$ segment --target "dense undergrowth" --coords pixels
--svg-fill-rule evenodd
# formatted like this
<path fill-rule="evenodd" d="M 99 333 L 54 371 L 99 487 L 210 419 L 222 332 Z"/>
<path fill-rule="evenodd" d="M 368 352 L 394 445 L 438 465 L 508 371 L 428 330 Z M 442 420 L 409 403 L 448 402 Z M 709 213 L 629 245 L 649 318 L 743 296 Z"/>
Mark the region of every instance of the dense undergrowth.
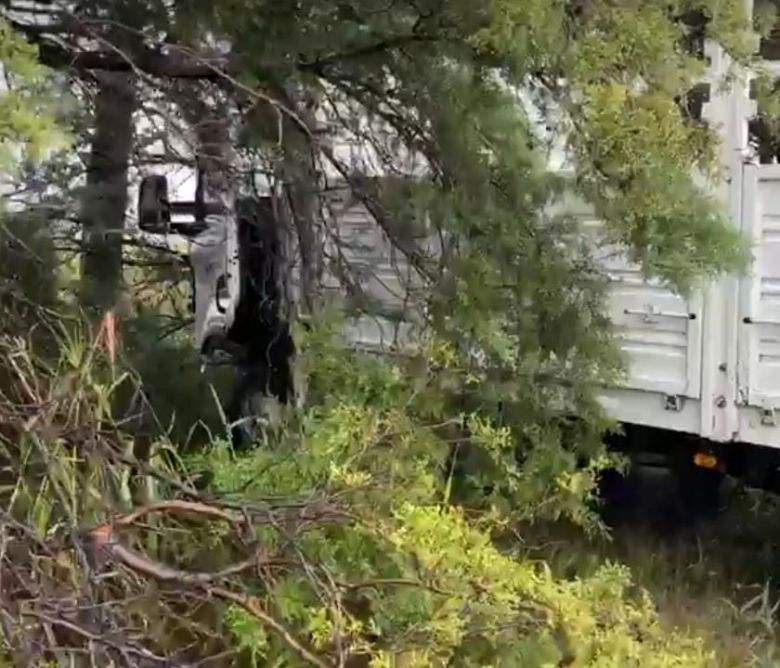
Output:
<path fill-rule="evenodd" d="M 523 540 L 528 558 L 544 559 L 559 577 L 586 576 L 595 572 L 606 558 L 628 565 L 636 584 L 645 588 L 651 595 L 662 623 L 701 636 L 713 654 L 708 665 L 719 668 L 750 666 L 774 668 L 780 664 L 777 618 L 780 596 L 779 581 L 780 529 L 778 525 L 777 500 L 772 494 L 742 488 L 731 480 L 725 493 L 726 508 L 717 518 L 698 525 L 669 523 L 661 518 L 664 511 L 663 498 L 648 496 L 642 506 L 641 513 L 616 525 L 608 538 L 589 539 L 577 528 L 562 524 L 538 526 L 526 532 Z M 673 483 L 662 480 L 655 490 L 663 492 L 665 483 L 672 487 Z"/>
<path fill-rule="evenodd" d="M 586 542 L 583 526 L 600 535 L 590 496 L 594 477 L 587 470 L 554 474 L 537 497 L 528 496 L 526 477 L 544 475 L 539 466 L 515 465 L 510 434 L 473 414 L 468 420 L 431 412 L 443 368 L 457 376 L 444 347 L 426 349 L 426 371 L 412 375 L 393 362 L 361 357 L 342 349 L 327 328 L 302 343 L 313 403 L 305 412 L 287 415 L 284 428 L 268 434 L 253 452 L 237 457 L 216 432 L 210 446 L 182 455 L 150 412 L 117 416 L 121 388 L 137 387 L 141 378 L 124 368 L 109 318 L 97 331 L 53 322 L 47 335 L 59 345 L 58 357 L 38 356 L 31 341 L 2 337 L 1 425 L 4 464 L 0 529 L 0 616 L 6 641 L 7 665 L 75 665 L 374 666 L 696 666 L 747 665 L 723 658 L 723 637 L 694 618 L 673 618 L 662 594 L 661 615 L 641 584 L 657 585 L 639 563 L 638 580 L 600 545 Z M 454 445 L 467 443 L 492 465 L 494 490 L 454 483 L 450 455 Z M 567 534 L 569 564 L 555 548 L 528 549 L 556 515 L 580 528 Z M 753 644 L 740 657 L 759 657 L 766 647 Z M 206 468 L 213 473 L 207 486 L 193 477 Z M 613 555 L 636 563 L 635 555 L 620 552 L 618 542 Z M 735 625 L 732 638 L 752 638 Z M 727 619 L 725 602 L 716 618 Z"/>
<path fill-rule="evenodd" d="M 570 120 L 577 186 L 607 223 L 610 240 L 626 243 L 643 268 L 683 288 L 744 262 L 736 234 L 687 178 L 692 168 L 715 167 L 713 137 L 679 118 L 676 97 L 685 93 L 700 66 L 678 47 L 687 30 L 668 14 L 697 8 L 712 18 L 709 32 L 744 61 L 740 2 L 595 3 L 594 10 L 514 1 L 453 3 L 445 28 L 429 21 L 442 9 L 384 7 L 363 21 L 346 3 L 292 3 L 268 13 L 259 32 L 254 4 L 199 3 L 184 32 L 222 35 L 238 48 L 248 66 L 241 79 L 334 86 L 354 112 L 345 124 L 393 107 L 391 144 L 422 147 L 437 178 L 416 187 L 398 217 L 432 216 L 439 232 L 455 236 L 458 251 L 431 284 L 431 315 L 438 333 L 404 358 L 371 359 L 343 348 L 333 323 L 323 320 L 299 339 L 299 367 L 308 384 L 306 406 L 290 410 L 245 454 L 232 453 L 220 408 L 220 373 L 202 376 L 188 340 L 158 325 L 168 285 L 146 262 L 138 264 L 147 288 L 139 290 L 123 265 L 144 254 L 124 249 L 113 268 L 132 302 L 91 324 L 80 317 L 78 289 L 63 295 L 61 252 L 54 250 L 49 213 L 32 226 L 28 211 L 4 214 L 0 256 L 0 621 L 5 666 L 89 666 L 456 667 L 681 667 L 772 665 L 774 604 L 770 585 L 756 594 L 733 590 L 733 582 L 766 583 L 767 573 L 736 569 L 734 559 L 751 559 L 744 535 L 725 545 L 686 542 L 672 548 L 627 531 L 610 543 L 595 507 L 597 472 L 610 464 L 599 439 L 607 425 L 592 390 L 617 375 L 620 366 L 604 310 L 605 286 L 586 244 L 572 238 L 574 220 L 548 220 L 542 209 L 565 185 L 547 174 L 529 118 L 495 79 L 498 73 L 515 85 L 532 79 L 542 108 L 554 102 Z M 35 154 L 51 140 L 54 118 L 31 96 L 22 88 L 3 95 L 0 115 L 11 131 L 0 134 Z M 38 86 L 37 52 L 0 25 L 5 70 Z M 404 23 L 426 31 L 409 42 L 410 60 L 363 40 L 371 35 L 390 45 Z M 261 160 L 277 156 L 285 119 L 274 119 L 271 153 L 263 127 L 251 147 Z M 59 207 L 69 214 L 78 196 L 65 185 Z M 173 307 L 173 326 L 186 328 L 186 319 Z M 639 75 L 651 84 L 646 90 L 633 85 Z"/>

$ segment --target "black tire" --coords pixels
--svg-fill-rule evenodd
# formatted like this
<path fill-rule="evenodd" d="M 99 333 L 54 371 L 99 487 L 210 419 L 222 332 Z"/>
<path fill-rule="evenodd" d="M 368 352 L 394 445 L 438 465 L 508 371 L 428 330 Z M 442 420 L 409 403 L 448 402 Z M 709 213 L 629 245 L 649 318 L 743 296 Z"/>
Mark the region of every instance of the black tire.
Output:
<path fill-rule="evenodd" d="M 164 234 L 169 232 L 171 219 L 168 195 L 167 178 L 162 175 L 150 175 L 143 178 L 140 185 L 138 199 L 138 208 L 139 226 L 141 230 L 151 233 Z"/>
<path fill-rule="evenodd" d="M 600 472 L 598 479 L 598 489 L 602 519 L 610 526 L 614 527 L 622 523 L 633 522 L 639 514 L 637 507 L 636 489 L 637 485 L 636 476 L 629 471 L 624 473 L 614 469 L 607 469 Z"/>

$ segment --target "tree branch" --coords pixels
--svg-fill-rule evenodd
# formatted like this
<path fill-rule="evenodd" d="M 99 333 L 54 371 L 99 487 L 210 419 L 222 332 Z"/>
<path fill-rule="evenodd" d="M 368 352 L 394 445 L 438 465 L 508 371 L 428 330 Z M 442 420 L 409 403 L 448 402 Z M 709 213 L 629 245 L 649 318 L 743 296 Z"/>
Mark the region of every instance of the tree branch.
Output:
<path fill-rule="evenodd" d="M 259 600 L 254 597 L 237 593 L 225 588 L 210 585 L 215 580 L 239 573 L 254 566 L 263 566 L 275 563 L 261 547 L 250 558 L 215 573 L 192 573 L 175 569 L 150 559 L 146 556 L 121 544 L 110 523 L 105 523 L 90 531 L 88 535 L 97 551 L 101 552 L 138 574 L 163 582 L 173 582 L 201 587 L 205 593 L 240 606 L 259 621 L 263 626 L 278 636 L 303 659 L 319 668 L 332 668 L 330 664 L 312 652 L 279 621 L 266 612 Z M 118 518 L 113 524 L 120 525 L 131 524 L 148 513 L 156 511 L 196 513 L 218 518 L 232 520 L 230 514 L 218 508 L 195 502 L 169 501 L 142 508 L 128 515 Z"/>
<path fill-rule="evenodd" d="M 417 34 L 412 33 L 388 38 L 378 42 L 346 52 L 333 54 L 307 62 L 303 62 L 298 65 L 299 69 L 318 72 L 327 67 L 332 66 L 338 63 L 387 52 L 415 43 L 433 43 L 441 40 L 441 36 Z"/>
<path fill-rule="evenodd" d="M 55 69 L 70 68 L 81 70 L 129 71 L 139 70 L 156 77 L 217 80 L 224 77 L 224 72 L 235 69 L 235 63 L 223 58 L 213 63 L 207 59 L 197 60 L 179 57 L 145 47 L 141 52 L 134 54 L 131 59 L 114 52 L 102 50 L 73 52 L 49 41 L 41 41 L 39 49 L 39 58 L 44 65 Z"/>

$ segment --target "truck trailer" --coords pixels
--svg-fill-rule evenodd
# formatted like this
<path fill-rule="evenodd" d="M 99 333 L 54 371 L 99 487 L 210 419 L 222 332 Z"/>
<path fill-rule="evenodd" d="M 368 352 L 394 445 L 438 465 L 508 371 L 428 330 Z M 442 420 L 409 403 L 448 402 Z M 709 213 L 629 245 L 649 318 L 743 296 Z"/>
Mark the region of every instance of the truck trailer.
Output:
<path fill-rule="evenodd" d="M 689 113 L 708 125 L 719 137 L 722 179 L 707 186 L 751 247 L 752 261 L 746 274 L 723 276 L 684 298 L 656 280 L 649 280 L 618 248 L 602 246 L 600 265 L 609 283 L 609 313 L 627 365 L 627 379 L 621 386 L 604 388 L 600 398 L 606 411 L 625 428 L 614 445 L 628 451 L 661 454 L 708 481 L 730 472 L 759 487 L 780 489 L 780 214 L 780 171 L 776 151 L 761 142 L 761 132 L 756 132 L 758 112 L 751 85 L 761 69 L 780 80 L 780 54 L 771 37 L 760 47 L 764 60 L 753 70 L 737 67 L 719 45 L 707 42 L 701 46 L 708 69 L 692 93 Z M 160 201 L 170 202 L 160 175 L 143 178 L 139 200 L 140 228 L 156 233 L 185 232 L 199 250 L 192 255 L 195 276 L 196 344 L 205 351 L 213 334 L 230 329 L 241 295 L 238 223 L 222 211 L 204 211 L 200 226 L 171 228 L 170 211 L 160 219 Z M 335 173 L 323 197 L 353 268 L 366 267 L 362 288 L 390 309 L 407 292 L 412 272 L 364 204 Z M 347 335 L 356 345 L 377 351 L 411 334 L 411 324 L 378 315 L 349 319 Z M 598 236 L 600 224 L 587 204 L 570 199 L 565 212 L 580 219 L 582 229 Z M 336 139 L 332 148 L 348 162 L 359 161 L 365 148 L 351 141 Z M 196 240 L 210 234 L 212 247 L 206 254 Z M 178 206 L 181 211 L 198 208 L 197 203 Z M 330 286 L 335 292 L 343 287 L 335 279 Z M 207 257 L 199 269 L 198 255 Z M 565 171 L 565 157 L 558 162 Z"/>

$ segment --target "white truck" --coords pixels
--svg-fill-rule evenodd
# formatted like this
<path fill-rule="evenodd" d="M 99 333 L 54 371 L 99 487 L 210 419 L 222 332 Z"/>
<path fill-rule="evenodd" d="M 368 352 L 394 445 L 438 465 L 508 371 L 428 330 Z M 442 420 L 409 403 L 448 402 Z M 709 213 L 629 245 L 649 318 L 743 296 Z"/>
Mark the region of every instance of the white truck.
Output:
<path fill-rule="evenodd" d="M 780 315 L 780 163 L 772 147 L 756 146 L 750 128 L 757 115 L 756 103 L 751 97 L 751 82 L 757 73 L 738 69 L 730 85 L 723 87 L 724 76 L 732 64 L 720 46 L 708 42 L 703 48 L 709 63 L 706 75 L 699 85 L 701 118 L 718 134 L 721 144 L 722 181 L 712 185 L 713 193 L 752 248 L 752 263 L 745 275 L 731 275 L 709 283 L 686 299 L 656 281 L 644 279 L 638 267 L 629 263 L 619 249 L 604 247 L 601 265 L 610 282 L 609 310 L 628 368 L 627 382 L 621 387 L 605 388 L 601 397 L 605 409 L 625 427 L 626 436 L 619 445 L 632 450 L 672 455 L 685 466 L 734 473 L 753 485 L 780 490 Z M 580 217 L 584 229 L 598 230 L 599 224 L 588 206 L 570 201 L 566 211 Z M 760 67 L 780 79 L 780 60 L 765 60 Z M 368 227 L 353 211 L 349 219 L 354 230 Z M 685 478 L 684 484 L 695 485 L 706 477 Z M 780 59 L 769 43 L 761 51 Z M 372 326 L 367 322 L 361 330 L 365 338 Z M 555 159 L 565 170 L 565 160 Z M 374 325 L 374 340 L 380 330 Z"/>
<path fill-rule="evenodd" d="M 774 473 L 780 462 L 780 165 L 770 152 L 751 146 L 749 125 L 758 112 L 750 94 L 753 72 L 740 71 L 727 87 L 722 86 L 723 77 L 731 63 L 721 48 L 709 42 L 703 47 L 710 66 L 698 89 L 707 91 L 700 109 L 701 117 L 719 134 L 725 178 L 712 191 L 752 246 L 753 262 L 747 275 L 726 276 L 685 299 L 656 282 L 647 280 L 615 249 L 606 249 L 602 265 L 610 284 L 609 308 L 629 370 L 625 386 L 604 389 L 602 400 L 607 411 L 625 426 L 632 445 L 663 445 L 649 449 L 679 449 L 682 441 L 691 461 L 706 469 L 734 472 L 761 486 L 775 486 Z M 347 187 L 327 195 L 341 237 L 364 249 L 352 253 L 352 261 L 370 266 L 366 287 L 381 301 L 391 303 L 400 293 L 404 264 L 365 207 L 349 195 Z M 236 229 L 226 229 L 216 241 L 220 277 L 214 274 L 212 251 L 194 253 L 197 346 L 203 348 L 214 333 L 228 331 L 241 294 Z M 348 334 L 356 343 L 379 349 L 398 334 L 398 324 L 377 316 L 351 320 Z M 599 228 L 587 206 L 574 206 L 585 227 Z M 138 210 L 151 210 L 143 198 L 160 186 L 145 178 Z M 142 228 L 160 231 L 160 218 L 141 213 Z M 780 61 L 766 60 L 763 66 L 780 77 Z M 361 150 L 346 144 L 335 147 L 340 151 Z M 213 219 L 205 235 L 215 236 Z"/>

